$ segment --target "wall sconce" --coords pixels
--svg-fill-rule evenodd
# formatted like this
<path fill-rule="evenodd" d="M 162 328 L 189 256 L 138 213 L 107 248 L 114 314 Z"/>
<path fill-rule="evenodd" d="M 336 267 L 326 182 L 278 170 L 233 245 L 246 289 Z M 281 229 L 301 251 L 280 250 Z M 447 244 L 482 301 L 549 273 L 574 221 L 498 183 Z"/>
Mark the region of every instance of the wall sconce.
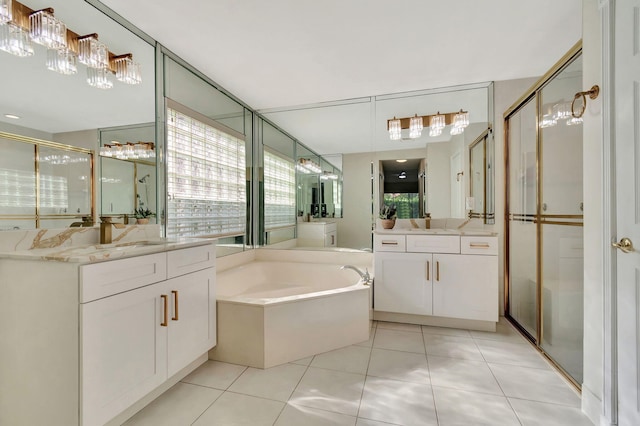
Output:
<path fill-rule="evenodd" d="M 34 52 L 32 42 L 48 47 L 46 65 L 47 69 L 66 75 L 77 74 L 77 61 L 87 66 L 87 81 L 90 86 L 109 90 L 113 85 L 109 77 L 114 74 L 117 80 L 127 84 L 139 84 L 141 80 L 140 65 L 132 61 L 133 54 L 116 55 L 109 51 L 106 45 L 98 40 L 98 34 L 80 35 L 68 29 L 64 23 L 55 17 L 53 7 L 35 11 L 25 5 L 14 0 L 0 0 L 0 50 L 21 57 L 32 56 Z"/>
<path fill-rule="evenodd" d="M 113 141 L 109 144 L 104 144 L 100 149 L 100 156 L 125 160 L 134 159 L 146 159 L 155 157 L 154 143 L 150 142 L 135 142 L 137 143 L 127 142 L 126 144 L 122 144 L 116 141 Z"/>
<path fill-rule="evenodd" d="M 414 139 L 421 137 L 424 126 L 424 122 L 429 123 L 429 135 L 432 137 L 439 136 L 447 125 L 451 125 L 451 135 L 457 135 L 463 133 L 465 128 L 469 125 L 469 112 L 461 110 L 458 112 L 446 113 L 442 114 L 439 112 L 433 115 L 418 116 L 417 113 L 414 117 L 400 118 L 394 118 L 387 121 L 387 127 L 389 134 L 391 140 L 398 140 L 402 139 L 402 129 L 409 129 L 409 138 Z"/>

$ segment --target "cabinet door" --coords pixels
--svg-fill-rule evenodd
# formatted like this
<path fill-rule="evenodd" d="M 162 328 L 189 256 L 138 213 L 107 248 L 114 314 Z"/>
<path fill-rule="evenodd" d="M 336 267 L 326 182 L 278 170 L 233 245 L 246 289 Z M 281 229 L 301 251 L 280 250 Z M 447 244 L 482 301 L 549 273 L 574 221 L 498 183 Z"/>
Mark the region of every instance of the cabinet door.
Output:
<path fill-rule="evenodd" d="M 170 377 L 177 372 L 216 345 L 216 323 L 215 278 L 215 268 L 209 268 L 168 280 L 166 284 L 170 302 L 168 336 L 168 376 Z"/>
<path fill-rule="evenodd" d="M 376 253 L 375 260 L 374 308 L 380 311 L 424 315 L 432 315 L 432 254 L 406 253 L 384 253 Z"/>
<path fill-rule="evenodd" d="M 167 378 L 166 357 L 167 328 L 160 325 L 163 320 L 164 302 L 160 296 L 164 283 L 144 287 L 81 305 L 81 382 L 82 408 L 81 413 L 83 426 L 102 425 L 162 383 Z"/>
<path fill-rule="evenodd" d="M 433 315 L 444 317 L 450 317 L 475 320 L 498 321 L 498 256 L 464 255 L 434 254 L 433 309 Z"/>

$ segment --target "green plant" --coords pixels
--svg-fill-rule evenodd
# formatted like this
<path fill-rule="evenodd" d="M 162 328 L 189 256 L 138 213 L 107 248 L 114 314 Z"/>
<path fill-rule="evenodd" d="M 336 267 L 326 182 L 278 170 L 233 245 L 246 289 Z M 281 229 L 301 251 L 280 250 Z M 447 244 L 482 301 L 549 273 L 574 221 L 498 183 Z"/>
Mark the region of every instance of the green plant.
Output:
<path fill-rule="evenodd" d="M 141 219 L 151 217 L 156 215 L 147 208 L 139 207 L 139 208 L 135 210 L 135 216 L 137 219 Z"/>
<path fill-rule="evenodd" d="M 397 210 L 395 205 L 385 205 L 381 208 L 379 217 L 382 219 L 396 219 L 397 217 Z"/>

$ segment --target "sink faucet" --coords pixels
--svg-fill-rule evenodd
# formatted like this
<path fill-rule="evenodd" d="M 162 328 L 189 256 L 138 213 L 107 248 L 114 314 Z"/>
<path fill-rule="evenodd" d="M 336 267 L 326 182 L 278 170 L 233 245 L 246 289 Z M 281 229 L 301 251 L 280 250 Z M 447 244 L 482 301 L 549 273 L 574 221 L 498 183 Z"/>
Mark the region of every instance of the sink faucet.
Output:
<path fill-rule="evenodd" d="M 112 241 L 112 226 L 117 227 L 115 228 L 120 229 L 125 228 L 125 224 L 111 222 L 111 217 L 105 216 L 101 217 L 100 230 L 100 244 L 110 244 Z"/>
<path fill-rule="evenodd" d="M 354 270 L 357 274 L 358 273 L 366 285 L 369 285 L 371 281 L 371 277 L 368 272 L 368 270 L 366 267 L 364 272 L 352 265 L 345 265 L 340 268 L 341 270 L 348 269 Z"/>

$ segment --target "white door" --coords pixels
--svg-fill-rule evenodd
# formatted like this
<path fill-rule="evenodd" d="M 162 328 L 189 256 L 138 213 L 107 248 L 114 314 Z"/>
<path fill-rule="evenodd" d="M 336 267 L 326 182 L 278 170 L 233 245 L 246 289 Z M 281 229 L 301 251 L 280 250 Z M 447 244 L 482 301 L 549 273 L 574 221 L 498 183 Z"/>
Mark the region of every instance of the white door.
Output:
<path fill-rule="evenodd" d="M 640 216 L 640 179 L 637 174 L 640 170 L 640 133 L 635 130 L 639 124 L 640 104 L 640 0 L 620 0 L 615 2 L 615 71 L 614 116 L 616 155 L 616 180 L 617 240 L 627 237 L 636 245 L 636 250 L 628 253 L 616 249 L 617 276 L 618 378 L 618 425 L 623 426 L 640 425 L 640 380 L 638 375 L 640 363 Z"/>
<path fill-rule="evenodd" d="M 433 274 L 431 254 L 410 253 L 392 253 L 378 252 L 375 256 L 375 265 L 376 277 L 374 287 L 374 308 L 379 311 L 411 314 L 432 315 L 432 284 Z"/>

